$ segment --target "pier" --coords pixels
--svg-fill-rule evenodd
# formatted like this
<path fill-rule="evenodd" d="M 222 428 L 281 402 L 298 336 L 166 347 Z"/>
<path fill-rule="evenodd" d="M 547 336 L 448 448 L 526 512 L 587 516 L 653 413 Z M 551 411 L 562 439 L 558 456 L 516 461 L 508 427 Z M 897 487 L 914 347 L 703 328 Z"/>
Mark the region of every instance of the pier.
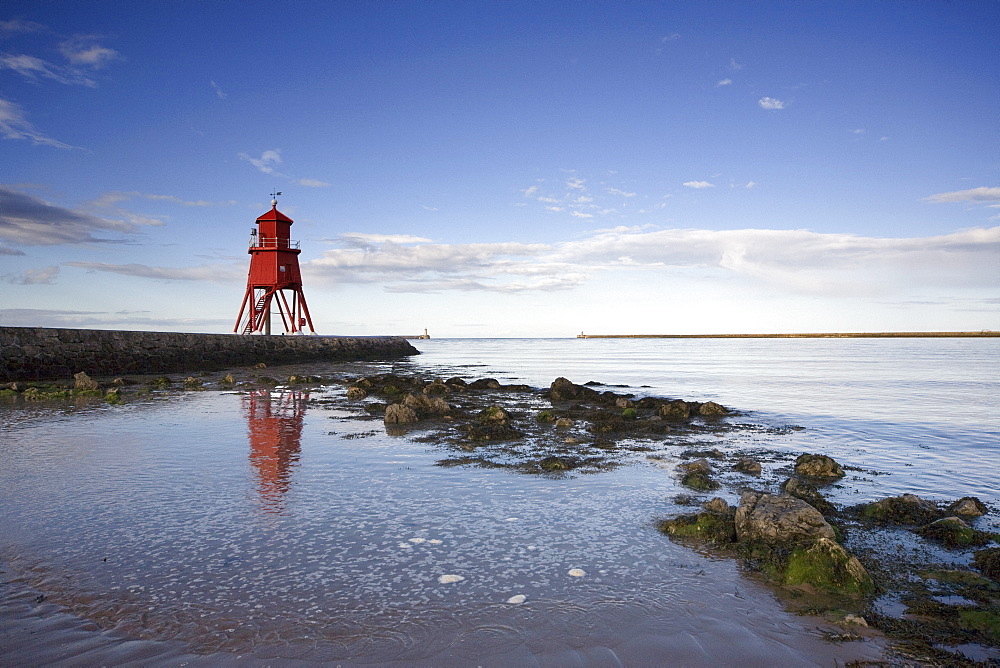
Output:
<path fill-rule="evenodd" d="M 743 339 L 808 338 L 957 338 L 1000 337 L 1000 331 L 988 330 L 973 331 L 931 332 L 866 332 L 844 333 L 779 333 L 769 334 L 765 333 L 755 334 L 586 334 L 582 332 L 575 338 L 586 339 Z"/>

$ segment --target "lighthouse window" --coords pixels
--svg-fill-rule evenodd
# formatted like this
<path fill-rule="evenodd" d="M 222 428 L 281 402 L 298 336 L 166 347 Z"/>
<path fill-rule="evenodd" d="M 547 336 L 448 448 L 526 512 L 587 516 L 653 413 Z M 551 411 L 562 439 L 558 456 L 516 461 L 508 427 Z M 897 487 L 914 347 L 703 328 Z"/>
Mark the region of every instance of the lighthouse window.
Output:
<path fill-rule="evenodd" d="M 286 270 L 286 266 L 284 265 L 280 265 L 279 267 L 279 271 L 281 272 L 285 272 Z"/>

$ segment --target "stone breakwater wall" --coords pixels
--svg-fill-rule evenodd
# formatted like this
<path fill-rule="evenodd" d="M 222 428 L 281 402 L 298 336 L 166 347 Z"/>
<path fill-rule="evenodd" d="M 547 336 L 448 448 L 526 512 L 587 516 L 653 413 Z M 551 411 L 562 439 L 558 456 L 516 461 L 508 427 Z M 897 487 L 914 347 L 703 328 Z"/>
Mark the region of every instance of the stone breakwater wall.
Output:
<path fill-rule="evenodd" d="M 269 365 L 311 362 L 394 359 L 420 353 L 406 339 L 399 337 L 244 336 L 240 335 L 17 327 L 0 327 L 0 381 L 60 379 L 84 371 L 93 376 L 209 370 L 265 363 Z"/>

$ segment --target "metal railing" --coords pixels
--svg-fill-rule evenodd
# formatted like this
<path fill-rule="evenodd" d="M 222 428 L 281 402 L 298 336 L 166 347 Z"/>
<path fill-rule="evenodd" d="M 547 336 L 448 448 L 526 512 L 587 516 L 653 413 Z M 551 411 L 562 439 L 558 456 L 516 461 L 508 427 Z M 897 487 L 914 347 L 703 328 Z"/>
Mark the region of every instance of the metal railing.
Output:
<path fill-rule="evenodd" d="M 252 235 L 249 241 L 250 248 L 266 248 L 289 249 L 300 249 L 300 241 L 276 238 L 272 237 L 267 237 Z"/>

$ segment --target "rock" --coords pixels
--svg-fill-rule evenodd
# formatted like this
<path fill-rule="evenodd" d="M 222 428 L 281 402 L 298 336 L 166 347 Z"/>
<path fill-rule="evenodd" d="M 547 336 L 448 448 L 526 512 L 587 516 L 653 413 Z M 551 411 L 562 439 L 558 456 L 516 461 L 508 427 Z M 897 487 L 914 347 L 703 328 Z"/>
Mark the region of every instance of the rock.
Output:
<path fill-rule="evenodd" d="M 633 402 L 629 399 L 625 397 L 616 397 L 614 401 L 616 407 L 624 409 L 633 408 Z"/>
<path fill-rule="evenodd" d="M 709 491 L 717 489 L 721 486 L 706 473 L 695 471 L 687 471 L 681 479 L 682 484 L 693 489 L 701 491 Z"/>
<path fill-rule="evenodd" d="M 907 494 L 899 497 L 893 497 L 874 502 L 861 507 L 860 516 L 864 519 L 887 525 L 923 525 L 942 518 L 943 513 L 934 503 L 925 500 L 916 495 Z"/>
<path fill-rule="evenodd" d="M 445 384 L 449 386 L 450 388 L 458 390 L 463 390 L 467 388 L 467 384 L 466 381 L 459 377 L 453 377 L 446 380 Z"/>
<path fill-rule="evenodd" d="M 985 515 L 988 511 L 987 507 L 977 497 L 964 497 L 948 506 L 947 511 L 956 516 L 973 518 Z"/>
<path fill-rule="evenodd" d="M 987 544 L 993 538 L 990 534 L 976 530 L 971 527 L 958 517 L 944 517 L 916 530 L 917 534 L 927 539 L 940 543 L 949 548 L 980 546 Z"/>
<path fill-rule="evenodd" d="M 432 397 L 422 394 L 417 394 L 409 393 L 403 400 L 403 405 L 412 409 L 416 412 L 418 416 L 425 415 L 443 415 L 449 412 L 451 409 L 450 405 L 442 398 L 438 396 Z"/>
<path fill-rule="evenodd" d="M 852 597 L 865 597 L 874 593 L 875 589 L 871 576 L 857 558 L 851 555 L 840 545 L 830 538 L 820 537 L 807 545 L 798 547 L 791 552 L 781 582 L 787 586 L 798 586 L 805 585 L 836 594 Z"/>
<path fill-rule="evenodd" d="M 508 412 L 498 406 L 493 405 L 486 408 L 477 415 L 473 424 L 467 425 L 465 429 L 468 439 L 475 441 L 492 441 L 513 439 L 521 434 L 510 425 L 510 416 Z"/>
<path fill-rule="evenodd" d="M 510 416 L 508 412 L 499 406 L 493 405 L 483 410 L 477 415 L 476 419 L 482 423 L 495 424 L 508 424 L 510 420 Z"/>
<path fill-rule="evenodd" d="M 358 400 L 366 398 L 368 394 L 366 390 L 356 385 L 347 388 L 347 392 L 346 395 L 349 400 Z"/>
<path fill-rule="evenodd" d="M 82 371 L 73 375 L 75 382 L 74 389 L 79 390 L 97 390 L 101 388 L 96 381 L 93 381 L 85 371 Z"/>
<path fill-rule="evenodd" d="M 842 623 L 850 625 L 854 625 L 863 627 L 867 627 L 869 626 L 866 620 L 862 617 L 857 615 L 852 614 L 848 614 L 843 617 Z"/>
<path fill-rule="evenodd" d="M 1000 548 L 993 547 L 975 551 L 973 554 L 973 565 L 984 575 L 1000 583 Z"/>
<path fill-rule="evenodd" d="M 795 468 L 795 472 L 799 475 L 817 478 L 836 478 L 843 477 L 845 474 L 840 465 L 834 460 L 828 456 L 816 454 L 802 454 L 796 459 Z"/>
<path fill-rule="evenodd" d="M 706 458 L 702 458 L 690 462 L 686 462 L 678 465 L 678 469 L 691 473 L 698 473 L 708 475 L 714 472 L 711 465 Z"/>
<path fill-rule="evenodd" d="M 236 381 L 232 374 L 233 373 L 228 373 L 225 377 L 221 379 L 220 383 L 224 385 L 233 385 Z"/>
<path fill-rule="evenodd" d="M 683 515 L 673 519 L 663 521 L 658 524 L 658 530 L 672 537 L 682 539 L 691 539 L 720 547 L 724 547 L 732 544 L 736 541 L 736 533 L 732 513 L 702 512 L 703 513 Z"/>
<path fill-rule="evenodd" d="M 762 472 L 762 468 L 761 464 L 747 457 L 741 457 L 733 466 L 734 471 L 750 475 L 759 476 Z"/>
<path fill-rule="evenodd" d="M 490 378 L 486 378 L 482 379 L 478 379 L 467 385 L 468 389 L 475 390 L 494 390 L 501 389 L 501 385 L 497 380 Z"/>
<path fill-rule="evenodd" d="M 715 402 L 710 401 L 704 403 L 699 407 L 698 411 L 701 416 L 710 417 L 721 417 L 729 414 L 729 412 L 726 408 Z"/>
<path fill-rule="evenodd" d="M 573 426 L 574 422 L 571 418 L 562 417 L 555 420 L 555 426 L 558 428 L 568 428 Z"/>
<path fill-rule="evenodd" d="M 579 399 L 594 399 L 598 397 L 599 393 L 591 388 L 575 384 L 563 377 L 559 377 L 550 385 L 549 396 L 551 401 L 565 401 Z"/>
<path fill-rule="evenodd" d="M 676 400 L 661 404 L 658 410 L 658 415 L 668 419 L 688 419 L 690 416 L 690 408 L 686 401 L 680 400 Z"/>
<path fill-rule="evenodd" d="M 714 497 L 714 498 L 704 504 L 703 503 L 703 508 L 707 511 L 719 514 L 726 514 L 730 513 L 732 509 L 726 501 L 720 497 Z"/>
<path fill-rule="evenodd" d="M 400 404 L 391 404 L 386 407 L 385 411 L 384 422 L 387 424 L 410 424 L 418 421 L 417 415 L 413 409 L 407 406 Z"/>
<path fill-rule="evenodd" d="M 754 542 L 759 541 L 770 545 L 783 544 L 819 538 L 836 539 L 835 531 L 818 510 L 800 499 L 787 495 L 776 496 L 754 492 L 747 492 L 741 498 L 740 504 L 735 514 L 735 523 L 737 535 L 740 541 Z"/>
<path fill-rule="evenodd" d="M 834 506 L 825 499 L 815 486 L 796 477 L 791 477 L 781 484 L 781 490 L 790 495 L 802 500 L 811 505 L 825 515 L 835 512 Z"/>
<path fill-rule="evenodd" d="M 424 387 L 423 392 L 425 395 L 432 396 L 438 396 L 450 394 L 451 390 L 444 382 L 438 379 Z"/>

